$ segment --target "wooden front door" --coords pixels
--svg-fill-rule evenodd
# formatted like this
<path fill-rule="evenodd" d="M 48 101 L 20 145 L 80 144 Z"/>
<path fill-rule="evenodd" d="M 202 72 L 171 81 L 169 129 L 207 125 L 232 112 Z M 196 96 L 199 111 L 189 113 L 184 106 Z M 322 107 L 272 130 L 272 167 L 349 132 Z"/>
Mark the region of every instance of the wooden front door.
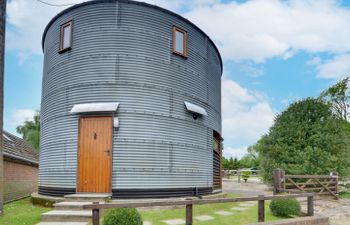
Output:
<path fill-rule="evenodd" d="M 79 136 L 78 159 L 78 181 L 77 192 L 111 193 L 111 178 L 112 170 L 111 166 L 112 152 L 112 117 L 104 116 L 97 117 L 81 117 L 79 127 Z"/>

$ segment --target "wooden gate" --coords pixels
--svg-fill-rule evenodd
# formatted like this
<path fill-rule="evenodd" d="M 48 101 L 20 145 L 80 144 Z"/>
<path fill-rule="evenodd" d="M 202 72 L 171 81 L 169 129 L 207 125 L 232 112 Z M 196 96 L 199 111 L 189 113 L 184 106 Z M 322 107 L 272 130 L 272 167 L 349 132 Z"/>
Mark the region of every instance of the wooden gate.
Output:
<path fill-rule="evenodd" d="M 288 192 L 289 193 L 307 192 L 311 192 L 315 193 L 319 195 L 330 195 L 338 199 L 338 178 L 337 173 L 333 173 L 330 175 L 285 175 L 285 172 L 282 170 L 276 169 L 278 170 L 274 170 L 274 193 Z"/>

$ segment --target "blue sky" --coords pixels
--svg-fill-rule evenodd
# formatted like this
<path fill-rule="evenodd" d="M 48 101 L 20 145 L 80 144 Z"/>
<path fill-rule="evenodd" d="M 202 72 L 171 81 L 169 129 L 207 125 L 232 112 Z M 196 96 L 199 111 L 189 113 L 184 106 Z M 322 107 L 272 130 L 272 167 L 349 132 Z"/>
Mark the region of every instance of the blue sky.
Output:
<path fill-rule="evenodd" d="M 322 0 L 262 0 L 240 1 L 200 0 L 146 0 L 147 2 L 161 6 L 176 12 L 191 20 L 206 32 L 218 46 L 224 61 L 224 72 L 222 81 L 223 121 L 223 136 L 225 140 L 224 156 L 242 157 L 248 146 L 254 144 L 268 129 L 272 125 L 274 116 L 283 110 L 290 103 L 298 99 L 310 96 L 316 96 L 329 86 L 350 73 L 350 31 L 349 27 L 350 15 L 350 1 Z M 15 127 L 27 120 L 31 119 L 35 111 L 40 109 L 42 66 L 41 37 L 44 27 L 52 17 L 66 7 L 52 7 L 33 0 L 12 0 L 8 1 L 5 77 L 5 109 L 4 126 L 7 131 L 15 134 Z M 82 0 L 46 0 L 46 2 L 57 4 L 78 3 Z"/>

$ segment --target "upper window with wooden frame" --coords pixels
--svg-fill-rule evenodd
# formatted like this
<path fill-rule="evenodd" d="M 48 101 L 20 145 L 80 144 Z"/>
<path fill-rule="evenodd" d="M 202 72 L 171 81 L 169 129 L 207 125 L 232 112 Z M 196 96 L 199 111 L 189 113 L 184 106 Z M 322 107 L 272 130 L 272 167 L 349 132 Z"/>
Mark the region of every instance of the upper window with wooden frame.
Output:
<path fill-rule="evenodd" d="M 72 45 L 72 21 L 68 21 L 60 26 L 60 40 L 59 53 L 62 53 L 71 49 Z"/>
<path fill-rule="evenodd" d="M 187 53 L 188 49 L 187 48 L 187 33 L 186 31 L 175 26 L 173 26 L 173 53 L 184 57 L 187 58 L 188 54 Z"/>

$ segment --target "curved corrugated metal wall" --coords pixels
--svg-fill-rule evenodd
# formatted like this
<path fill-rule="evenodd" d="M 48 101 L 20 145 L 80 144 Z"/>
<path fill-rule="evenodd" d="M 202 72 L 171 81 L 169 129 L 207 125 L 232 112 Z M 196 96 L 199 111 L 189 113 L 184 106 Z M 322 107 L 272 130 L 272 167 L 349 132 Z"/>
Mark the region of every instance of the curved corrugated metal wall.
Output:
<path fill-rule="evenodd" d="M 212 161 L 212 143 L 213 129 L 221 134 L 221 63 L 219 54 L 215 47 L 205 34 L 186 20 L 159 8 L 145 4 L 122 0 L 124 1 L 102 1 L 97 4 L 86 4 L 68 11 L 57 17 L 48 28 L 44 37 L 44 61 L 41 115 L 40 187 L 45 188 L 65 188 L 75 189 L 77 168 L 77 148 L 79 116 L 68 114 L 74 104 L 100 102 L 119 102 L 120 106 L 116 114 L 119 118 L 120 127 L 113 131 L 113 174 L 112 188 L 117 190 L 142 188 L 146 189 L 212 187 L 213 174 Z M 188 56 L 187 60 L 171 53 L 173 24 L 188 32 Z M 72 49 L 62 54 L 58 54 L 60 25 L 69 20 L 73 21 L 73 38 Z M 205 108 L 208 115 L 194 120 L 191 114 L 185 110 L 184 100 Z"/>

